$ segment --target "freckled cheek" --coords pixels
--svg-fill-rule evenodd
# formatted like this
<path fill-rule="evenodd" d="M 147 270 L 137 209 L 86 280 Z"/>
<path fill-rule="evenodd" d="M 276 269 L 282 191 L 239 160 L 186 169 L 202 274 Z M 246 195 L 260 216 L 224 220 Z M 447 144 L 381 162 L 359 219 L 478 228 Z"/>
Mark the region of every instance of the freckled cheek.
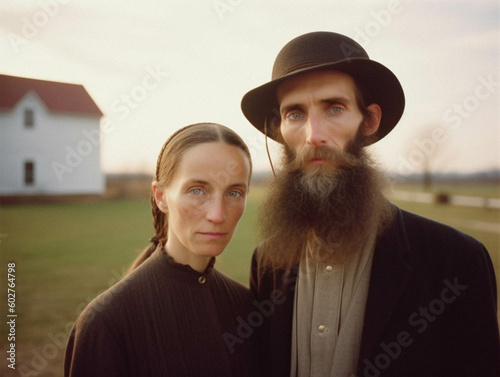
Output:
<path fill-rule="evenodd" d="M 203 215 L 204 210 L 203 208 L 203 204 L 198 201 L 194 200 L 185 200 L 178 203 L 177 208 L 179 215 L 182 218 L 188 221 L 191 219 L 195 219 Z"/>
<path fill-rule="evenodd" d="M 231 219 L 233 223 L 233 227 L 237 227 L 236 226 L 238 222 L 241 218 L 244 212 L 245 208 L 245 204 L 240 204 L 242 205 L 238 205 L 233 208 L 231 208 Z"/>
<path fill-rule="evenodd" d="M 183 207 L 180 213 L 184 218 L 189 219 L 194 219 L 203 215 L 203 209 L 199 206 L 186 206 L 188 207 Z"/>

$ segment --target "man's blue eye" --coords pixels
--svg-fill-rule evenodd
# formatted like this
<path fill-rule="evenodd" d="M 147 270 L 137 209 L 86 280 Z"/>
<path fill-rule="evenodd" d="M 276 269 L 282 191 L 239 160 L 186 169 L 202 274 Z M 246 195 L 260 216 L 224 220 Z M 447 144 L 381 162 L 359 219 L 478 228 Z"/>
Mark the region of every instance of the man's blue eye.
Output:
<path fill-rule="evenodd" d="M 343 108 L 339 107 L 331 107 L 327 112 L 331 114 L 341 113 L 343 110 Z"/>
<path fill-rule="evenodd" d="M 299 119 L 303 117 L 303 114 L 295 112 L 296 113 L 292 113 L 287 116 L 287 118 L 291 120 L 295 120 Z"/>

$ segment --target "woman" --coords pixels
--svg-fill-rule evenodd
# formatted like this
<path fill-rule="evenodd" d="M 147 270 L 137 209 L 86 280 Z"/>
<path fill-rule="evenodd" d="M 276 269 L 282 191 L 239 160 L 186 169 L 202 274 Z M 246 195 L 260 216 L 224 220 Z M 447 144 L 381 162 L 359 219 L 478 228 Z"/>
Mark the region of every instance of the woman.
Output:
<path fill-rule="evenodd" d="M 251 158 L 248 148 L 239 136 L 228 128 L 218 124 L 202 123 L 185 127 L 173 134 L 163 147 L 158 159 L 151 199 L 156 235 L 151 239 L 152 243 L 134 263 L 130 274 L 117 284 L 91 302 L 78 319 L 71 334 L 66 352 L 65 376 L 141 376 L 244 376 L 257 375 L 254 342 L 254 336 L 241 337 L 242 320 L 249 317 L 252 299 L 248 289 L 214 269 L 215 256 L 219 256 L 229 242 L 244 211 L 251 174 Z"/>

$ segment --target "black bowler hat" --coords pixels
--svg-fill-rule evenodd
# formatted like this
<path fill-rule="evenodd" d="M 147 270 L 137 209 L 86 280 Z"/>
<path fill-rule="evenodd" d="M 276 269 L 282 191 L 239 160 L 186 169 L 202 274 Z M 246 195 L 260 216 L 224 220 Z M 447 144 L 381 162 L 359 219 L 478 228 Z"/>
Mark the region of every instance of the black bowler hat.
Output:
<path fill-rule="evenodd" d="M 376 103 L 382 108 L 382 117 L 380 125 L 373 142 L 380 140 L 393 129 L 401 117 L 405 106 L 405 99 L 402 87 L 395 75 L 387 68 L 381 64 L 370 59 L 363 47 L 350 38 L 340 34 L 331 32 L 312 32 L 295 38 L 285 45 L 278 54 L 274 63 L 271 81 L 250 91 L 243 96 L 241 107 L 244 115 L 258 130 L 277 140 L 272 128 L 272 121 L 279 119 L 279 107 L 276 94 L 279 84 L 292 77 L 315 70 L 329 68 L 346 73 L 352 76 L 362 91 L 366 104 Z M 271 129 L 264 130 L 266 122 L 268 128 L 271 124 Z"/>

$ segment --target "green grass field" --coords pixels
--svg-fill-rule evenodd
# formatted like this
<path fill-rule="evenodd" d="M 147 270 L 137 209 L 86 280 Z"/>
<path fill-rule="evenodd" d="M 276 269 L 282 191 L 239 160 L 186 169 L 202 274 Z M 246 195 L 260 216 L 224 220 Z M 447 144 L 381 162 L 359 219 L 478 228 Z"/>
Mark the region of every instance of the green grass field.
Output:
<path fill-rule="evenodd" d="M 0 243 L 2 263 L 0 276 L 4 288 L 7 282 L 7 263 L 12 262 L 16 263 L 16 372 L 7 368 L 5 357 L 7 350 L 7 329 L 3 320 L 0 343 L 2 354 L 0 372 L 2 376 L 61 376 L 65 344 L 71 325 L 86 304 L 93 298 L 116 282 L 134 258 L 147 243 L 153 231 L 148 200 L 132 201 L 98 201 L 86 203 L 4 206 L 0 208 Z M 500 275 L 500 211 L 402 202 L 397 204 L 409 210 L 451 225 L 475 237 L 485 244 L 490 252 L 498 275 Z M 260 188 L 253 188 L 249 196 L 247 210 L 238 227 L 236 235 L 216 265 L 219 269 L 247 285 L 251 254 L 259 239 L 255 228 L 258 204 L 261 196 Z M 2 316 L 7 315 L 6 290 L 2 288 Z"/>

